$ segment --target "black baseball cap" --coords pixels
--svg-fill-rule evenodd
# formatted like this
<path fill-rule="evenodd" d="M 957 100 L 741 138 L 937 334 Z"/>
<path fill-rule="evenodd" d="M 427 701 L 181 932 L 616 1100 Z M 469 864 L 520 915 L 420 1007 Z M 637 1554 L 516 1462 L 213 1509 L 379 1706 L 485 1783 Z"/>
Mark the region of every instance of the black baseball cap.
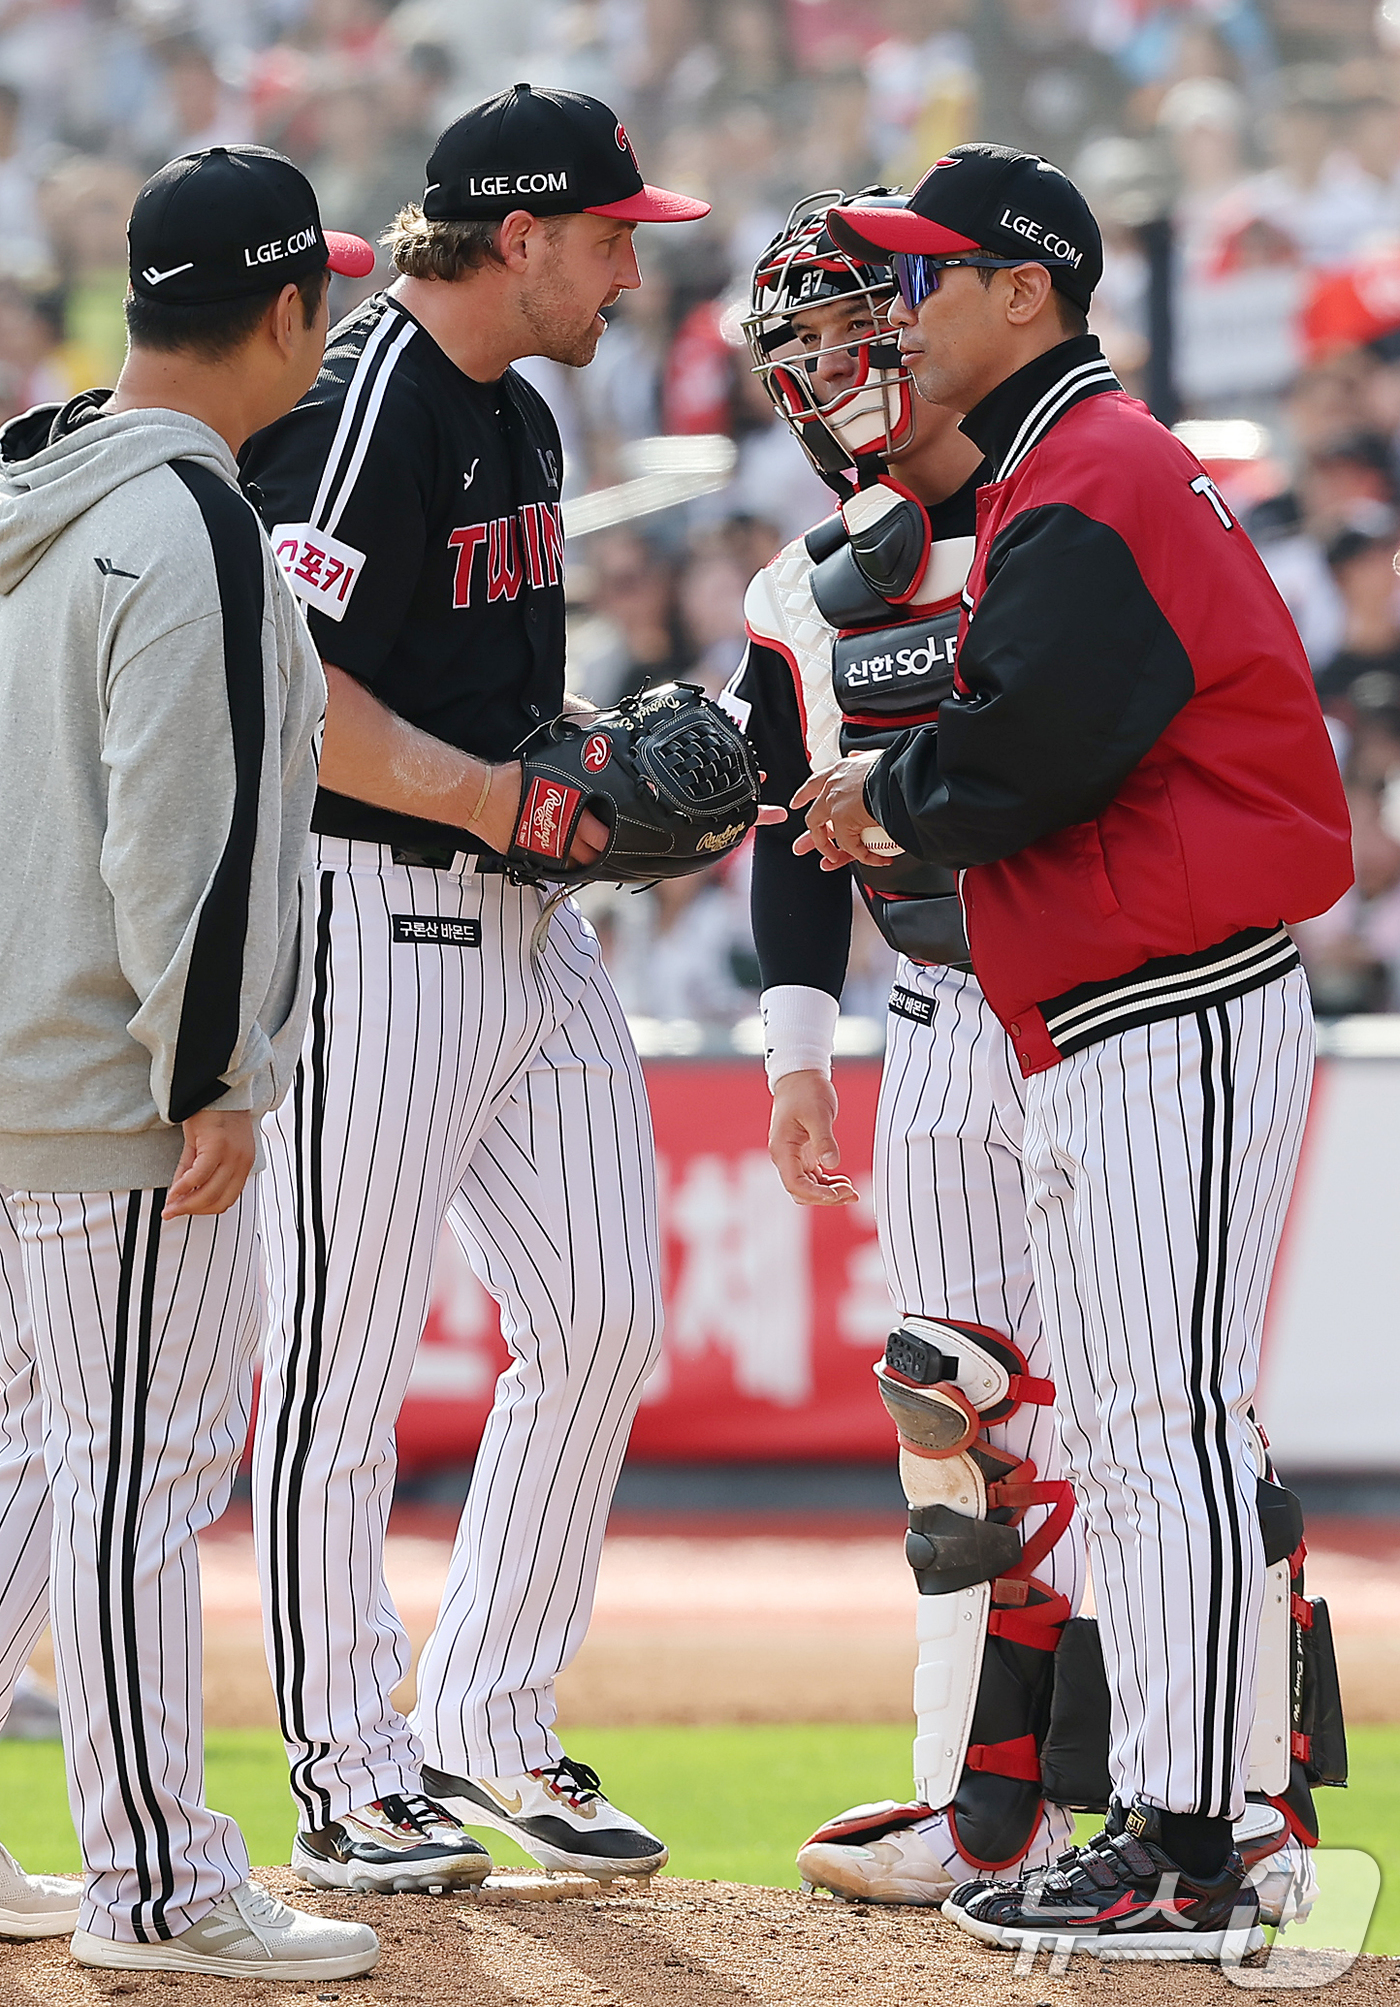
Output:
<path fill-rule="evenodd" d="M 856 202 L 830 211 L 829 232 L 842 249 L 861 259 L 888 261 L 894 253 L 941 255 L 977 250 L 1046 264 L 1055 287 L 1086 311 L 1103 270 L 1102 238 L 1085 197 L 1062 171 L 1038 156 L 987 143 L 959 145 L 931 167 L 901 207 L 866 207 Z"/>
<path fill-rule="evenodd" d="M 128 225 L 131 287 L 143 299 L 180 304 L 210 304 L 274 290 L 320 268 L 351 277 L 366 277 L 375 267 L 374 248 L 357 236 L 323 230 L 312 185 L 294 164 L 273 150 L 253 145 L 212 147 L 174 159 L 152 176 L 138 193 Z"/>
<path fill-rule="evenodd" d="M 500 220 L 516 209 L 540 216 L 585 212 L 636 222 L 693 221 L 709 213 L 709 203 L 644 183 L 626 130 L 614 111 L 595 98 L 563 89 L 539 88 L 521 82 L 466 112 L 442 133 L 428 162 L 423 212 L 432 221 Z"/>

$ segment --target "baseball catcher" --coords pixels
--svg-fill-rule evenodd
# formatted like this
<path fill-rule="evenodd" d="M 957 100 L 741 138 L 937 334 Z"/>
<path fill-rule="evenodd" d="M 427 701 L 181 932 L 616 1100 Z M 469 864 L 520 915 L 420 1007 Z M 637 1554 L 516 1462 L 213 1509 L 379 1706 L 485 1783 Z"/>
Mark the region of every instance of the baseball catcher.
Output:
<path fill-rule="evenodd" d="M 851 1899 L 934 1905 L 970 1877 L 1048 1866 L 1071 1841 L 1073 1809 L 1107 1810 L 1107 1696 L 1094 1619 L 1075 1616 L 1083 1589 L 1084 1531 L 1063 1468 L 1048 1355 L 1031 1275 L 1020 1162 L 1024 1087 L 1007 1038 L 971 971 L 954 873 L 906 855 L 876 826 L 862 833 L 871 861 L 832 873 L 792 850 L 796 824 L 757 830 L 752 897 L 773 1116 L 769 1151 L 798 1204 L 854 1203 L 857 1192 L 840 1174 L 830 1056 L 850 941 L 852 884 L 898 955 L 875 1140 L 874 1193 L 882 1254 L 900 1321 L 875 1372 L 896 1429 L 910 1524 L 906 1550 L 919 1587 L 913 1803 L 858 1806 L 813 1833 L 797 1858 L 806 1882 Z M 907 727 L 931 724 L 952 686 L 962 592 L 974 546 L 976 485 L 989 474 L 952 413 L 917 397 L 885 317 L 896 290 L 888 265 L 863 264 L 835 244 L 824 222 L 833 193 L 801 202 L 757 264 L 746 328 L 756 373 L 840 503 L 835 514 L 784 549 L 750 584 L 747 653 L 721 701 L 752 740 L 768 802 L 783 802 L 845 754 L 889 746 Z M 1298 1768 L 1282 1777 L 1276 1764 L 1258 1788 L 1290 1802 L 1252 1801 L 1236 1835 L 1256 1867 L 1264 1909 L 1277 1919 L 1309 1900 L 1305 1852 L 1317 1833 Z M 903 206 L 887 189 L 861 195 L 862 207 Z"/>

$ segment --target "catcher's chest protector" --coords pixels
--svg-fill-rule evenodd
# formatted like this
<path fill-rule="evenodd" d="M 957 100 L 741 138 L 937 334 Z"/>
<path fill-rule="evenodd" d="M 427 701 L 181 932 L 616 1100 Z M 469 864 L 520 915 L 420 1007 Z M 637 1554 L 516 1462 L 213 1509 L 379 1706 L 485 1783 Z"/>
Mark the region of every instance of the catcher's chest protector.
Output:
<path fill-rule="evenodd" d="M 835 515 L 789 545 L 751 582 L 745 608 L 750 633 L 788 657 L 798 681 L 808 757 L 814 773 L 834 764 L 842 755 L 884 747 L 909 728 L 934 723 L 939 705 L 952 689 L 962 592 L 976 543 L 971 534 L 934 541 L 922 506 L 883 481 L 854 495 Z M 859 867 L 856 874 L 868 908 L 890 945 L 920 962 L 966 964 L 967 951 L 953 872 L 906 856 L 885 867 Z"/>

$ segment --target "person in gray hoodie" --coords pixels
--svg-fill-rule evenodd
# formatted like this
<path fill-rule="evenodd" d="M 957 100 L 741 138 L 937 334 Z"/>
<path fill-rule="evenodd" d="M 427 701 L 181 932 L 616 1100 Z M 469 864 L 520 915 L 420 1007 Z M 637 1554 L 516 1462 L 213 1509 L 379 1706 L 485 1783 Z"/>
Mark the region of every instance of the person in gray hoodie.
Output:
<path fill-rule="evenodd" d="M 311 187 L 290 163 L 262 149 L 213 149 L 170 163 L 141 190 L 131 220 L 130 354 L 117 386 L 23 415 L 0 432 L 0 1189 L 0 1718 L 46 1615 L 53 1627 L 71 1806 L 83 1849 L 85 1884 L 28 1875 L 0 1848 L 0 1935 L 72 1934 L 73 1955 L 86 1965 L 296 1978 L 344 1977 L 371 1968 L 379 1948 L 369 1928 L 299 1916 L 252 1883 L 238 1826 L 204 1806 L 197 1533 L 223 1512 L 247 1428 L 258 1319 L 259 1242 L 253 1186 L 258 1118 L 284 1094 L 303 1033 L 310 982 L 303 868 L 325 686 L 314 646 L 238 480 L 235 454 L 249 433 L 290 409 L 314 379 L 324 350 L 326 270 L 365 271 L 370 247 L 322 232 Z"/>

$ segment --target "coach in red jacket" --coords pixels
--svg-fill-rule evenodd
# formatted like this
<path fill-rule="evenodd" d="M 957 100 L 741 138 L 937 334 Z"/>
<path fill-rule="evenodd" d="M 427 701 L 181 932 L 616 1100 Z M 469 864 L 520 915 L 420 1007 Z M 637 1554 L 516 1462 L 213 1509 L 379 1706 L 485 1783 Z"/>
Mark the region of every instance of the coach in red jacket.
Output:
<path fill-rule="evenodd" d="M 1092 213 L 1067 177 L 1036 157 L 978 144 L 958 148 L 930 170 L 903 208 L 833 210 L 830 233 L 855 255 L 893 262 L 903 299 L 890 315 L 921 394 L 957 410 L 995 472 L 982 490 L 954 691 L 936 723 L 813 781 L 795 799 L 828 863 L 878 861 L 880 842 L 959 869 L 974 967 L 1027 1077 L 1025 1174 L 1037 1284 L 1067 1408 L 1062 1426 L 1089 1522 L 1113 1717 L 1109 1833 L 1035 1893 L 969 1884 L 948 1908 L 974 1935 L 1010 1945 L 1050 1930 L 1100 1952 L 1214 1956 L 1251 1923 L 1252 1893 L 1230 1841 L 1249 1781 L 1284 1800 L 1291 1781 L 1263 1761 L 1269 1722 L 1251 1728 L 1266 1557 L 1255 1495 L 1264 1457 L 1250 1417 L 1267 1289 L 1301 1140 L 1314 1052 L 1308 993 L 1286 923 L 1324 911 L 1352 881 L 1348 819 L 1340 780 L 1297 632 L 1255 552 L 1198 461 L 1119 386 L 1085 320 L 1103 256 Z"/>

